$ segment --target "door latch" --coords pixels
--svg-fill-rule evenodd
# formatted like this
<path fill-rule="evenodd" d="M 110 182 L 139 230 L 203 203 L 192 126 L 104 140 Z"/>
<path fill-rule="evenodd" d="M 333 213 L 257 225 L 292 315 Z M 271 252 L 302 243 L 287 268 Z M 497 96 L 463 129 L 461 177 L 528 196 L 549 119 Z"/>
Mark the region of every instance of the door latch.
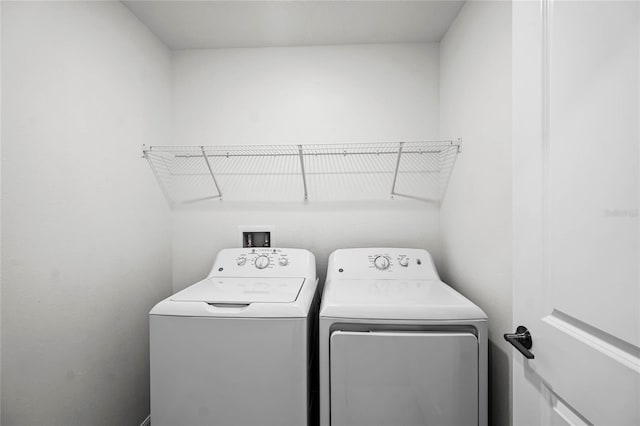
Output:
<path fill-rule="evenodd" d="M 504 339 L 512 345 L 521 353 L 528 359 L 535 359 L 534 354 L 528 350 L 532 348 L 532 339 L 531 335 L 529 331 L 526 327 L 522 326 L 518 326 L 515 334 L 504 334 Z"/>

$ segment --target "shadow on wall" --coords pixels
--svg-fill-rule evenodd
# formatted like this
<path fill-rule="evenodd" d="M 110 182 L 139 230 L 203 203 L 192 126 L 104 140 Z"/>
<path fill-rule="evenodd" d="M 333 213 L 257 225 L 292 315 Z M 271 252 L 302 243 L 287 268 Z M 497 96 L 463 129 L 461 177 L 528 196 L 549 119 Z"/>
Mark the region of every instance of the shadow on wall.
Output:
<path fill-rule="evenodd" d="M 498 347 L 493 341 L 489 340 L 488 349 L 489 374 L 488 381 L 489 414 L 488 425 L 499 426 L 504 419 L 510 419 L 510 400 L 511 396 L 509 378 L 509 374 L 502 374 L 502 372 L 511 370 L 510 360 L 507 354 Z"/>

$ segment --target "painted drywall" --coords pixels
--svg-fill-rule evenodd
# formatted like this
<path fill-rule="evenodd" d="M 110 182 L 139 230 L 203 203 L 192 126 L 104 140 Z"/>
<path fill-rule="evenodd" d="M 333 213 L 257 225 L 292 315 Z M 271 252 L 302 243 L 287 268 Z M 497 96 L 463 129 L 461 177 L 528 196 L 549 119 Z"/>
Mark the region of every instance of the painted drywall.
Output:
<path fill-rule="evenodd" d="M 489 316 L 490 360 L 490 425 L 510 425 L 511 383 L 510 372 L 511 348 L 502 338 L 502 333 L 509 332 L 512 324 L 512 281 L 511 236 L 512 232 L 511 159 L 511 6 L 509 2 L 483 2 L 467 2 L 441 42 L 440 70 L 441 130 L 443 135 L 453 132 L 462 137 L 463 145 L 442 206 L 440 224 L 442 274 L 445 280 L 484 309 Z"/>
<path fill-rule="evenodd" d="M 2 312 L 1 308 L 2 304 L 2 300 L 1 296 L 2 292 L 2 272 L 1 261 L 0 263 L 0 424 L 1 426 L 2 410 L 2 371 L 1 367 L 2 363 L 2 346 L 1 342 L 2 328 Z M 0 189 L 0 237 L 2 234 L 2 192 Z M 2 4 L 0 1 L 0 48 L 2 44 Z M 0 118 L 0 159 L 2 156 L 2 121 Z M 0 53 L 0 82 L 2 81 L 2 56 Z M 2 165 L 0 160 L 0 188 L 2 188 Z M 2 117 L 2 102 L 0 102 L 0 117 Z M 2 257 L 2 245 L 0 242 L 0 260 Z M 0 83 L 0 99 L 1 99 L 2 88 Z"/>
<path fill-rule="evenodd" d="M 2 2 L 2 425 L 138 425 L 148 416 L 148 310 L 170 292 L 170 215 L 145 161 L 141 159 L 141 144 L 169 143 L 170 105 L 170 53 L 120 2 Z"/>
<path fill-rule="evenodd" d="M 174 145 L 289 144 L 429 140 L 439 136 L 438 44 L 415 44 L 363 45 L 200 50 L 175 51 L 173 55 Z M 438 257 L 438 207 L 416 201 L 392 200 L 378 202 L 303 202 L 302 195 L 299 203 L 238 203 L 222 201 L 212 207 L 179 209 L 173 215 L 173 288 L 177 290 L 205 277 L 219 249 L 241 246 L 239 225 L 275 225 L 273 243 L 281 247 L 300 247 L 310 249 L 316 256 L 319 275 L 323 278 L 328 256 L 334 249 L 358 246 L 400 246 L 428 248 Z"/>

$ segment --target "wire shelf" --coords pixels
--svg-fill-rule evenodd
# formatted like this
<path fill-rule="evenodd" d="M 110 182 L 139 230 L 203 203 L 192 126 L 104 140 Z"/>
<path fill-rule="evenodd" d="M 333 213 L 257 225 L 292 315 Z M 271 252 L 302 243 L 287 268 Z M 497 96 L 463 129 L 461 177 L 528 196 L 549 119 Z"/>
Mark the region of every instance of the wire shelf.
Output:
<path fill-rule="evenodd" d="M 240 201 L 297 201 L 301 199 L 319 201 L 376 200 L 404 197 L 429 202 L 439 203 L 443 196 L 460 147 L 460 141 L 443 141 L 293 145 L 193 146 L 143 146 L 143 157 L 147 159 L 170 205 L 186 204 L 216 199 Z"/>

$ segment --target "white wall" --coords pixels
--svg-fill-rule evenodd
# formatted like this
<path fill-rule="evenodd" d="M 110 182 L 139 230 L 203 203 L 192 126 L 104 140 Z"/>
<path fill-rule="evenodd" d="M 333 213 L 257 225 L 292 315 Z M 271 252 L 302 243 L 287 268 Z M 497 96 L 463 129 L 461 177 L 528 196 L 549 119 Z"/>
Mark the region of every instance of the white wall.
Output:
<path fill-rule="evenodd" d="M 510 425 L 511 387 L 510 369 L 511 348 L 502 338 L 502 333 L 509 332 L 512 324 L 511 191 L 511 8 L 510 2 L 472 1 L 466 3 L 441 43 L 440 71 L 441 131 L 444 136 L 453 133 L 463 138 L 462 153 L 458 158 L 441 210 L 442 275 L 449 283 L 483 308 L 489 317 L 490 334 L 490 425 Z"/>
<path fill-rule="evenodd" d="M 2 387 L 2 371 L 1 367 L 2 363 L 2 347 L 1 343 L 2 317 L 2 309 L 1 311 L 2 301 L 1 297 L 2 291 L 2 267 L 0 261 L 0 424 L 1 426 L 2 410 L 2 395 L 1 391 Z M 0 3 L 0 51 L 2 44 L 2 3 Z M 0 190 L 0 237 L 2 233 L 2 191 Z M 2 56 L 0 53 L 0 83 L 2 80 Z M 0 163 L 0 188 L 2 187 L 2 173 L 1 160 Z M 2 147 L 2 137 L 0 136 L 0 157 L 1 159 Z M 2 134 L 2 119 L 0 119 L 0 135 Z M 0 241 L 0 260 L 2 257 L 2 245 Z M 0 102 L 0 117 L 2 117 L 2 102 Z M 2 91 L 1 84 L 0 85 L 0 100 Z"/>
<path fill-rule="evenodd" d="M 2 421 L 2 425 L 137 425 L 148 415 L 148 309 L 170 292 L 170 214 L 145 161 L 140 158 L 142 143 L 166 144 L 170 121 L 170 53 L 120 2 L 3 2 L 2 19 Z"/>
<path fill-rule="evenodd" d="M 174 120 L 174 145 L 211 145 L 364 142 L 435 139 L 439 136 L 438 44 L 392 44 L 388 45 L 329 46 L 247 49 L 188 50 L 175 52 L 173 58 Z M 204 277 L 220 248 L 241 246 L 238 225 L 276 225 L 274 243 L 279 246 L 308 248 L 316 254 L 319 274 L 323 277 L 328 255 L 337 248 L 353 246 L 402 246 L 428 248 L 438 255 L 438 212 L 435 207 L 415 201 L 395 200 L 375 203 L 357 202 L 329 203 L 237 203 L 223 202 L 211 208 L 177 210 L 173 216 L 173 281 L 176 291 Z"/>
<path fill-rule="evenodd" d="M 174 53 L 175 143 L 180 145 L 360 142 L 433 138 L 438 137 L 438 44 L 392 44 L 388 45 L 320 46 L 308 47 L 224 49 L 178 51 Z"/>

